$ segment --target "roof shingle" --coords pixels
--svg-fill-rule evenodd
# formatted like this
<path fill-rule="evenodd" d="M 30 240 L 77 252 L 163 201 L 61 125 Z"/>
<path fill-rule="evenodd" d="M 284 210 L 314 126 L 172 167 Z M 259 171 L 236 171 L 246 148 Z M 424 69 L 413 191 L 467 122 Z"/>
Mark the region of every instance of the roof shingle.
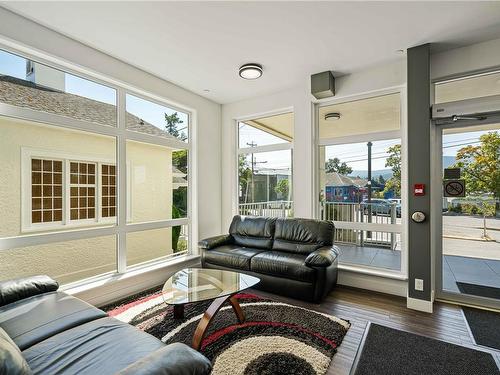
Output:
<path fill-rule="evenodd" d="M 5 75 L 0 75 L 0 102 L 12 105 L 64 116 L 103 125 L 112 126 L 116 126 L 117 122 L 117 111 L 116 106 L 73 94 L 40 86 L 28 81 Z M 167 138 L 177 139 L 167 132 L 147 122 L 132 114 L 127 112 L 126 115 L 126 128 L 129 130 Z"/>

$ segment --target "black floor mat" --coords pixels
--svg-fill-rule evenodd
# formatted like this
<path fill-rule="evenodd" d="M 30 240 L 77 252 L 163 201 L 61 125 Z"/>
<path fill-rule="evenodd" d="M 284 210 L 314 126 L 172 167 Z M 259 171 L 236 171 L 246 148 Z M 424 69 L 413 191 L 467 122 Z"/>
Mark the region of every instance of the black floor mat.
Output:
<path fill-rule="evenodd" d="M 364 343 L 352 373 L 356 375 L 445 375 L 498 375 L 500 372 L 491 354 L 449 343 L 371 323 Z"/>
<path fill-rule="evenodd" d="M 485 310 L 463 307 L 464 314 L 466 318 L 473 336 L 477 344 L 480 345 L 489 347 L 500 350 L 500 313 Z"/>
<path fill-rule="evenodd" d="M 473 284 L 460 282 L 457 281 L 456 283 L 459 289 L 462 293 L 496 299 L 500 299 L 500 288 L 498 288 L 487 286 Z"/>

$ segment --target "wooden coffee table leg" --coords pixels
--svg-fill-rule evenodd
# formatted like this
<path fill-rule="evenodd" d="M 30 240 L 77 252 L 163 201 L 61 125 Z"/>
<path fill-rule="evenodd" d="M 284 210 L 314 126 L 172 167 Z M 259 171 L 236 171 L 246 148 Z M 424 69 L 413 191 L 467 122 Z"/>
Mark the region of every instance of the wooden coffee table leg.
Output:
<path fill-rule="evenodd" d="M 174 315 L 174 319 L 183 319 L 184 317 L 184 305 L 182 304 L 177 304 L 173 306 Z"/>
<path fill-rule="evenodd" d="M 192 347 L 197 350 L 201 349 L 201 344 L 207 330 L 210 324 L 217 313 L 223 305 L 228 299 L 237 317 L 240 324 L 244 322 L 245 316 L 237 300 L 234 296 L 221 296 L 223 297 L 216 298 L 208 308 L 204 314 L 197 327 L 193 336 Z"/>
<path fill-rule="evenodd" d="M 240 324 L 242 324 L 245 320 L 245 315 L 239 304 L 238 299 L 233 296 L 232 295 L 229 299 L 229 301 L 235 313 Z"/>

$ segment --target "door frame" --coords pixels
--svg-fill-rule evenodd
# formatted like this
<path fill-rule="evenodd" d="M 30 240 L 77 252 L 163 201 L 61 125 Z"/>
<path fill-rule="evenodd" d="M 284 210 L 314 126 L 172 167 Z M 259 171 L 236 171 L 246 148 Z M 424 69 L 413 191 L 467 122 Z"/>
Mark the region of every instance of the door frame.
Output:
<path fill-rule="evenodd" d="M 442 156 L 442 138 L 444 129 L 473 127 L 482 125 L 500 123 L 499 117 L 494 116 L 483 121 L 472 120 L 460 121 L 454 124 L 436 125 L 433 120 L 431 123 L 432 160 L 431 167 L 431 223 L 435 223 L 431 226 L 431 245 L 434 249 L 435 259 L 435 268 L 434 272 L 435 288 L 435 296 L 437 300 L 465 305 L 471 305 L 500 310 L 500 300 L 443 290 L 443 236 L 442 193 L 443 179 Z"/>

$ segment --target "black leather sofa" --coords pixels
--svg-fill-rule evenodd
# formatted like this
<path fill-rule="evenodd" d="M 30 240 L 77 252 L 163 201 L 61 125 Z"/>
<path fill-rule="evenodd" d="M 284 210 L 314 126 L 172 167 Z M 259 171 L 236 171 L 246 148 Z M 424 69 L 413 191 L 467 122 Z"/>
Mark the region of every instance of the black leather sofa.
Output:
<path fill-rule="evenodd" d="M 308 301 L 319 303 L 330 292 L 337 282 L 338 248 L 333 246 L 334 226 L 333 222 L 307 219 L 291 218 L 271 218 L 267 217 L 235 216 L 229 228 L 229 234 L 208 238 L 199 242 L 202 255 L 202 267 L 207 268 L 233 270 L 257 276 L 262 280 L 255 288 Z"/>
<path fill-rule="evenodd" d="M 178 343 L 167 345 L 156 338 L 128 324 L 107 316 L 105 312 L 90 305 L 79 299 L 58 291 L 58 283 L 46 276 L 34 277 L 0 282 L 0 374 L 16 375 L 35 374 L 84 374 L 95 375 L 116 374 L 127 375 L 132 374 L 201 375 L 211 373 L 211 364 L 203 355 L 183 344 Z"/>

